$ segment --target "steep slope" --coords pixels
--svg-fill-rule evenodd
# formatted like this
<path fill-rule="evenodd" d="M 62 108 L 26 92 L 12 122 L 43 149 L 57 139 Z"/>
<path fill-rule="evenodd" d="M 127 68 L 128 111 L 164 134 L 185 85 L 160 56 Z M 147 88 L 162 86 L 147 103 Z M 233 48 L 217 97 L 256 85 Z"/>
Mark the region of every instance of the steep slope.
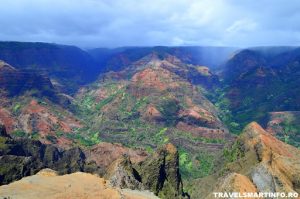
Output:
<path fill-rule="evenodd" d="M 83 127 L 82 122 L 77 119 L 68 109 L 72 107 L 70 97 L 61 93 L 56 89 L 55 89 L 48 77 L 36 73 L 32 71 L 19 70 L 4 62 L 0 61 L 0 113 L 0 122 L 5 124 L 9 133 L 15 136 L 25 136 L 40 140 L 45 143 L 53 143 L 63 147 L 70 146 L 73 142 L 68 135 L 72 133 L 77 129 Z"/>
<path fill-rule="evenodd" d="M 135 164 L 140 162 L 144 160 L 148 157 L 149 154 L 145 151 L 141 149 L 135 148 L 136 149 L 126 147 L 121 144 L 117 143 L 112 143 L 100 142 L 100 143 L 84 150 L 85 153 L 87 157 L 88 161 L 92 161 L 96 162 L 96 164 L 104 168 L 106 168 L 112 164 L 115 161 L 123 156 L 127 156 L 129 157 L 131 162 Z"/>
<path fill-rule="evenodd" d="M 73 148 L 69 150 L 59 151 L 56 147 L 49 145 L 42 144 L 41 142 L 28 139 L 12 139 L 5 131 L 5 127 L 2 125 L 0 125 L 1 136 L 0 139 L 0 160 L 1 164 L 0 175 L 0 185 L 11 183 L 10 182 L 20 179 L 25 176 L 32 175 L 36 173 L 40 170 L 46 167 L 54 169 L 58 171 L 63 174 L 78 171 L 83 171 L 85 163 L 85 156 L 80 148 Z"/>
<path fill-rule="evenodd" d="M 91 56 L 86 52 L 76 47 L 55 44 L 22 42 L 0 42 L 0 59 L 13 65 L 18 69 L 36 70 L 49 76 L 53 82 L 56 82 L 55 86 L 66 92 L 71 93 L 75 92 L 81 84 L 82 85 L 94 81 L 99 73 L 101 65 L 98 67 Z"/>
<path fill-rule="evenodd" d="M 179 155 L 177 150 L 174 145 L 169 143 L 159 148 L 156 152 L 149 156 L 144 160 L 136 164 L 133 164 L 128 156 L 124 156 L 118 159 L 111 164 L 106 171 L 104 178 L 108 180 L 112 186 L 122 188 L 136 189 L 143 190 L 149 190 L 161 198 L 171 199 L 172 198 L 176 199 L 189 197 L 183 191 L 182 179 L 179 170 Z"/>
<path fill-rule="evenodd" d="M 299 93 L 300 67 L 299 62 L 300 52 L 298 48 L 285 48 L 284 52 L 281 52 L 280 48 L 271 48 L 264 51 L 259 48 L 256 49 L 245 49 L 235 54 L 226 64 L 223 74 L 224 81 L 222 83 L 222 88 L 220 94 L 222 96 L 219 102 L 221 109 L 228 110 L 232 113 L 227 123 L 232 131 L 238 132 L 248 123 L 252 121 L 257 121 L 265 125 L 267 121 L 268 112 L 289 111 L 299 111 L 300 97 Z"/>
<path fill-rule="evenodd" d="M 125 155 L 127 155 L 135 165 L 145 160 L 150 155 L 145 152 L 146 151 L 130 149 L 119 144 L 101 143 L 91 148 L 86 148 L 82 149 L 78 146 L 67 149 L 62 149 L 50 144 L 44 144 L 39 141 L 26 138 L 13 138 L 8 134 L 4 125 L 0 124 L 0 161 L 1 165 L 0 174 L 0 184 L 6 184 L 19 179 L 25 176 L 32 175 L 44 168 L 48 168 L 55 169 L 58 173 L 63 174 L 78 171 L 82 171 L 104 175 L 106 169 L 115 161 Z"/>
<path fill-rule="evenodd" d="M 105 134 L 109 127 L 103 122 L 119 122 L 121 125 L 117 128 L 121 128 L 123 122 L 132 122 L 137 117 L 145 123 L 151 123 L 160 124 L 181 129 L 188 128 L 196 134 L 202 135 L 213 138 L 214 135 L 220 138 L 224 137 L 226 129 L 217 117 L 216 109 L 206 99 L 197 88 L 190 83 L 187 74 L 190 70 L 184 67 L 193 67 L 185 65 L 177 59 L 177 63 L 173 60 L 174 64 L 167 60 L 161 60 L 154 54 L 145 57 L 122 71 L 114 73 L 109 73 L 101 77 L 98 84 L 82 90 L 78 95 L 79 102 L 86 111 L 91 111 L 96 109 L 98 113 L 92 117 L 95 122 L 103 121 L 101 125 L 98 123 L 98 128 L 103 129 Z M 197 72 L 197 76 L 204 76 L 201 72 Z M 210 129 L 219 129 L 210 133 Z M 122 129 L 114 129 L 117 131 L 122 131 Z M 199 126 L 204 128 L 198 128 Z"/>
<path fill-rule="evenodd" d="M 218 118 L 216 109 L 204 96 L 202 92 L 204 87 L 208 89 L 215 86 L 214 81 L 209 81 L 215 78 L 209 71 L 203 72 L 202 67 L 182 63 L 178 58 L 170 55 L 164 59 L 160 59 L 158 55 L 153 53 L 128 66 L 124 70 L 117 72 L 110 72 L 100 77 L 98 82 L 89 87 L 82 89 L 77 96 L 77 103 L 81 109 L 80 113 L 82 118 L 88 122 L 92 132 L 99 132 L 98 136 L 100 140 L 111 142 L 120 142 L 128 146 L 144 147 L 149 150 L 169 141 L 180 147 L 180 153 L 186 154 L 183 157 L 187 158 L 186 164 L 192 165 L 192 160 L 196 166 L 190 166 L 184 165 L 189 169 L 196 170 L 201 169 L 199 162 L 196 158 L 204 149 L 212 152 L 220 150 L 226 140 L 230 140 L 230 136 L 226 128 Z M 197 80 L 204 79 L 207 81 L 199 81 L 198 87 L 191 84 Z M 190 77 L 189 73 L 193 73 L 193 78 Z M 190 155 L 187 156 L 186 150 Z"/>
<path fill-rule="evenodd" d="M 238 192 L 242 193 L 247 192 L 295 192 L 300 193 L 300 153 L 299 149 L 284 143 L 278 140 L 256 123 L 252 122 L 245 128 L 243 132 L 229 149 L 224 151 L 224 155 L 227 160 L 224 170 L 215 175 L 214 178 L 219 180 L 212 181 L 209 188 L 201 193 L 195 189 L 191 196 L 201 195 L 201 198 L 214 198 L 213 192 Z"/>
<path fill-rule="evenodd" d="M 282 112 L 270 112 L 269 115 L 267 126 L 267 131 L 281 140 L 287 143 L 297 147 L 299 148 L 300 146 L 300 112 L 298 111 L 286 111 Z"/>
<path fill-rule="evenodd" d="M 237 141 L 242 144 L 238 147 L 241 149 L 241 156 L 238 161 L 242 165 L 242 169 L 240 169 L 234 165 L 229 165 L 229 170 L 243 173 L 245 175 L 249 175 L 259 191 L 273 190 L 278 192 L 282 191 L 285 192 L 300 191 L 300 150 L 278 140 L 263 129 L 256 123 L 250 123 L 245 129 L 243 133 Z M 267 177 L 264 179 L 275 179 L 272 183 L 268 184 L 268 181 L 263 181 L 264 177 Z M 251 164 L 254 168 L 246 167 Z"/>
<path fill-rule="evenodd" d="M 77 129 L 83 128 L 84 123 L 78 119 L 70 112 L 65 109 L 61 106 L 54 103 L 46 99 L 34 98 L 30 96 L 22 96 L 20 97 L 16 97 L 12 99 L 9 99 L 9 103 L 5 102 L 1 98 L 0 103 L 2 106 L 0 109 L 0 122 L 7 126 L 7 130 L 10 135 L 16 137 L 29 137 L 29 138 L 42 141 L 44 143 L 51 143 L 64 148 L 67 148 L 71 146 L 75 143 L 81 141 L 79 136 L 76 140 L 74 137 Z"/>
<path fill-rule="evenodd" d="M 10 65 L 0 60 L 0 77 L 1 93 L 0 91 L 1 97 L 9 96 L 9 97 L 21 95 L 28 91 L 33 90 L 35 91 L 34 95 L 42 97 L 47 97 L 55 101 L 59 100 L 55 93 L 54 88 L 52 84 L 49 79 L 45 76 L 40 75 L 32 71 L 26 71 L 18 70 Z"/>

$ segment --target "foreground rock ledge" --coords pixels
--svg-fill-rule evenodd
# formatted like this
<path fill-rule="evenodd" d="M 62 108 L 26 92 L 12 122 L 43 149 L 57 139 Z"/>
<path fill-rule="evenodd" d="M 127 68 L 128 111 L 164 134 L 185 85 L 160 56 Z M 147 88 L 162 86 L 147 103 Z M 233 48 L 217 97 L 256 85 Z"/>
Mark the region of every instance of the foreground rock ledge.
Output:
<path fill-rule="evenodd" d="M 155 199 L 159 198 L 152 193 L 148 191 L 139 191 L 113 188 L 108 185 L 104 179 L 94 175 L 86 173 L 78 172 L 71 174 L 66 175 L 58 176 L 56 172 L 52 170 L 48 169 L 44 169 L 35 175 L 21 179 L 8 185 L 0 186 L 0 198 L 27 199 L 64 199 L 68 198 L 77 199 L 145 199 Z"/>

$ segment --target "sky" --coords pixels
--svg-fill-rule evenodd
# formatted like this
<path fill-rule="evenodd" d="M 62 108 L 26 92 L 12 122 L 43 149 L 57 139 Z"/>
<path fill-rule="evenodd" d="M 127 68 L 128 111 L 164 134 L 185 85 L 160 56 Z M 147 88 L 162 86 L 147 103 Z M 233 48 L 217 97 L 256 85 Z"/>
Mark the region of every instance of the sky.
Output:
<path fill-rule="evenodd" d="M 233 46 L 237 47 L 285 45 L 300 45 L 300 0 L 294 0 L 56 0 L 1 0 L 0 13 L 0 41 L 22 41 L 45 42 L 75 45 L 84 48 L 132 46 L 155 46 L 159 45 L 170 46 L 187 46 L 191 45 L 212 46 Z"/>

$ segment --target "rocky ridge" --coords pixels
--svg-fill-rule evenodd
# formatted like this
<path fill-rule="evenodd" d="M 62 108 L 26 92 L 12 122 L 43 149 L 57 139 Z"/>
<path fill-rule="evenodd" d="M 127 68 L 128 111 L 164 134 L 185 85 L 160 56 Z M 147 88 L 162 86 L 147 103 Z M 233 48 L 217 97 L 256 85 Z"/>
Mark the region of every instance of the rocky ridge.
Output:
<path fill-rule="evenodd" d="M 0 133 L 0 161 L 1 165 L 0 174 L 0 183 L 3 185 L 20 179 L 23 177 L 33 175 L 42 169 L 46 168 L 50 168 L 58 172 L 58 174 L 67 174 L 80 171 L 97 174 L 108 180 L 110 185 L 119 188 L 137 189 L 144 190 L 149 190 L 153 192 L 157 195 L 164 198 L 183 198 L 185 195 L 183 191 L 181 177 L 179 173 L 179 164 L 178 153 L 176 149 L 173 145 L 169 144 L 163 147 L 153 154 L 146 157 L 146 160 L 142 155 L 139 162 L 132 163 L 129 156 L 137 157 L 140 152 L 135 153 L 133 152 L 125 154 L 131 150 L 125 148 L 119 152 L 119 157 L 115 156 L 116 160 L 109 159 L 110 163 L 97 159 L 98 162 L 87 158 L 85 153 L 90 155 L 94 152 L 85 152 L 78 147 L 66 150 L 62 150 L 50 145 L 45 145 L 40 142 L 29 139 L 12 139 L 6 132 L 5 127 L 1 124 Z M 102 159 L 110 158 L 105 156 Z M 122 146 L 116 145 L 120 148 Z M 99 147 L 97 151 L 99 154 Z"/>
<path fill-rule="evenodd" d="M 299 149 L 284 143 L 274 137 L 255 122 L 251 122 L 244 130 L 235 143 L 234 148 L 231 155 L 235 154 L 237 159 L 232 162 L 229 162 L 226 167 L 226 176 L 220 177 L 213 190 L 215 192 L 222 192 L 226 191 L 231 192 L 286 192 L 284 193 L 293 192 L 300 193 L 300 153 Z M 206 198 L 214 198 L 211 192 Z"/>

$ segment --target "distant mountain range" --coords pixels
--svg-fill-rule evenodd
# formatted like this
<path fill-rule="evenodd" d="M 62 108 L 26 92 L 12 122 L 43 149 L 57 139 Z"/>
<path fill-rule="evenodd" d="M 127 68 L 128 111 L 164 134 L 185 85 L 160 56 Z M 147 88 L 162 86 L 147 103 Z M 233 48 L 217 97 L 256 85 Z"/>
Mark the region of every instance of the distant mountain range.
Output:
<path fill-rule="evenodd" d="M 81 86 L 87 83 L 93 82 L 99 73 L 112 70 L 116 71 L 121 69 L 127 65 L 138 60 L 154 51 L 162 56 L 165 54 L 173 54 L 187 63 L 208 65 L 212 67 L 216 67 L 222 63 L 235 48 L 211 47 L 147 47 L 143 48 L 137 47 L 128 47 L 113 49 L 106 49 L 102 48 L 92 49 L 86 51 L 74 46 L 69 46 L 56 44 L 42 43 L 38 42 L 34 43 L 26 42 L 0 42 L 0 59 L 10 64 L 18 69 L 26 69 L 35 70 L 41 73 L 46 74 L 62 88 L 66 92 L 73 93 Z"/>
<path fill-rule="evenodd" d="M 12 42 L 0 42 L 0 59 L 12 65 L 18 69 L 35 70 L 35 71 L 46 75 L 50 78 L 65 92 L 74 93 L 79 86 L 95 80 L 100 70 L 93 58 L 85 51 L 73 46 L 69 46 L 44 43 L 34 43 Z"/>

